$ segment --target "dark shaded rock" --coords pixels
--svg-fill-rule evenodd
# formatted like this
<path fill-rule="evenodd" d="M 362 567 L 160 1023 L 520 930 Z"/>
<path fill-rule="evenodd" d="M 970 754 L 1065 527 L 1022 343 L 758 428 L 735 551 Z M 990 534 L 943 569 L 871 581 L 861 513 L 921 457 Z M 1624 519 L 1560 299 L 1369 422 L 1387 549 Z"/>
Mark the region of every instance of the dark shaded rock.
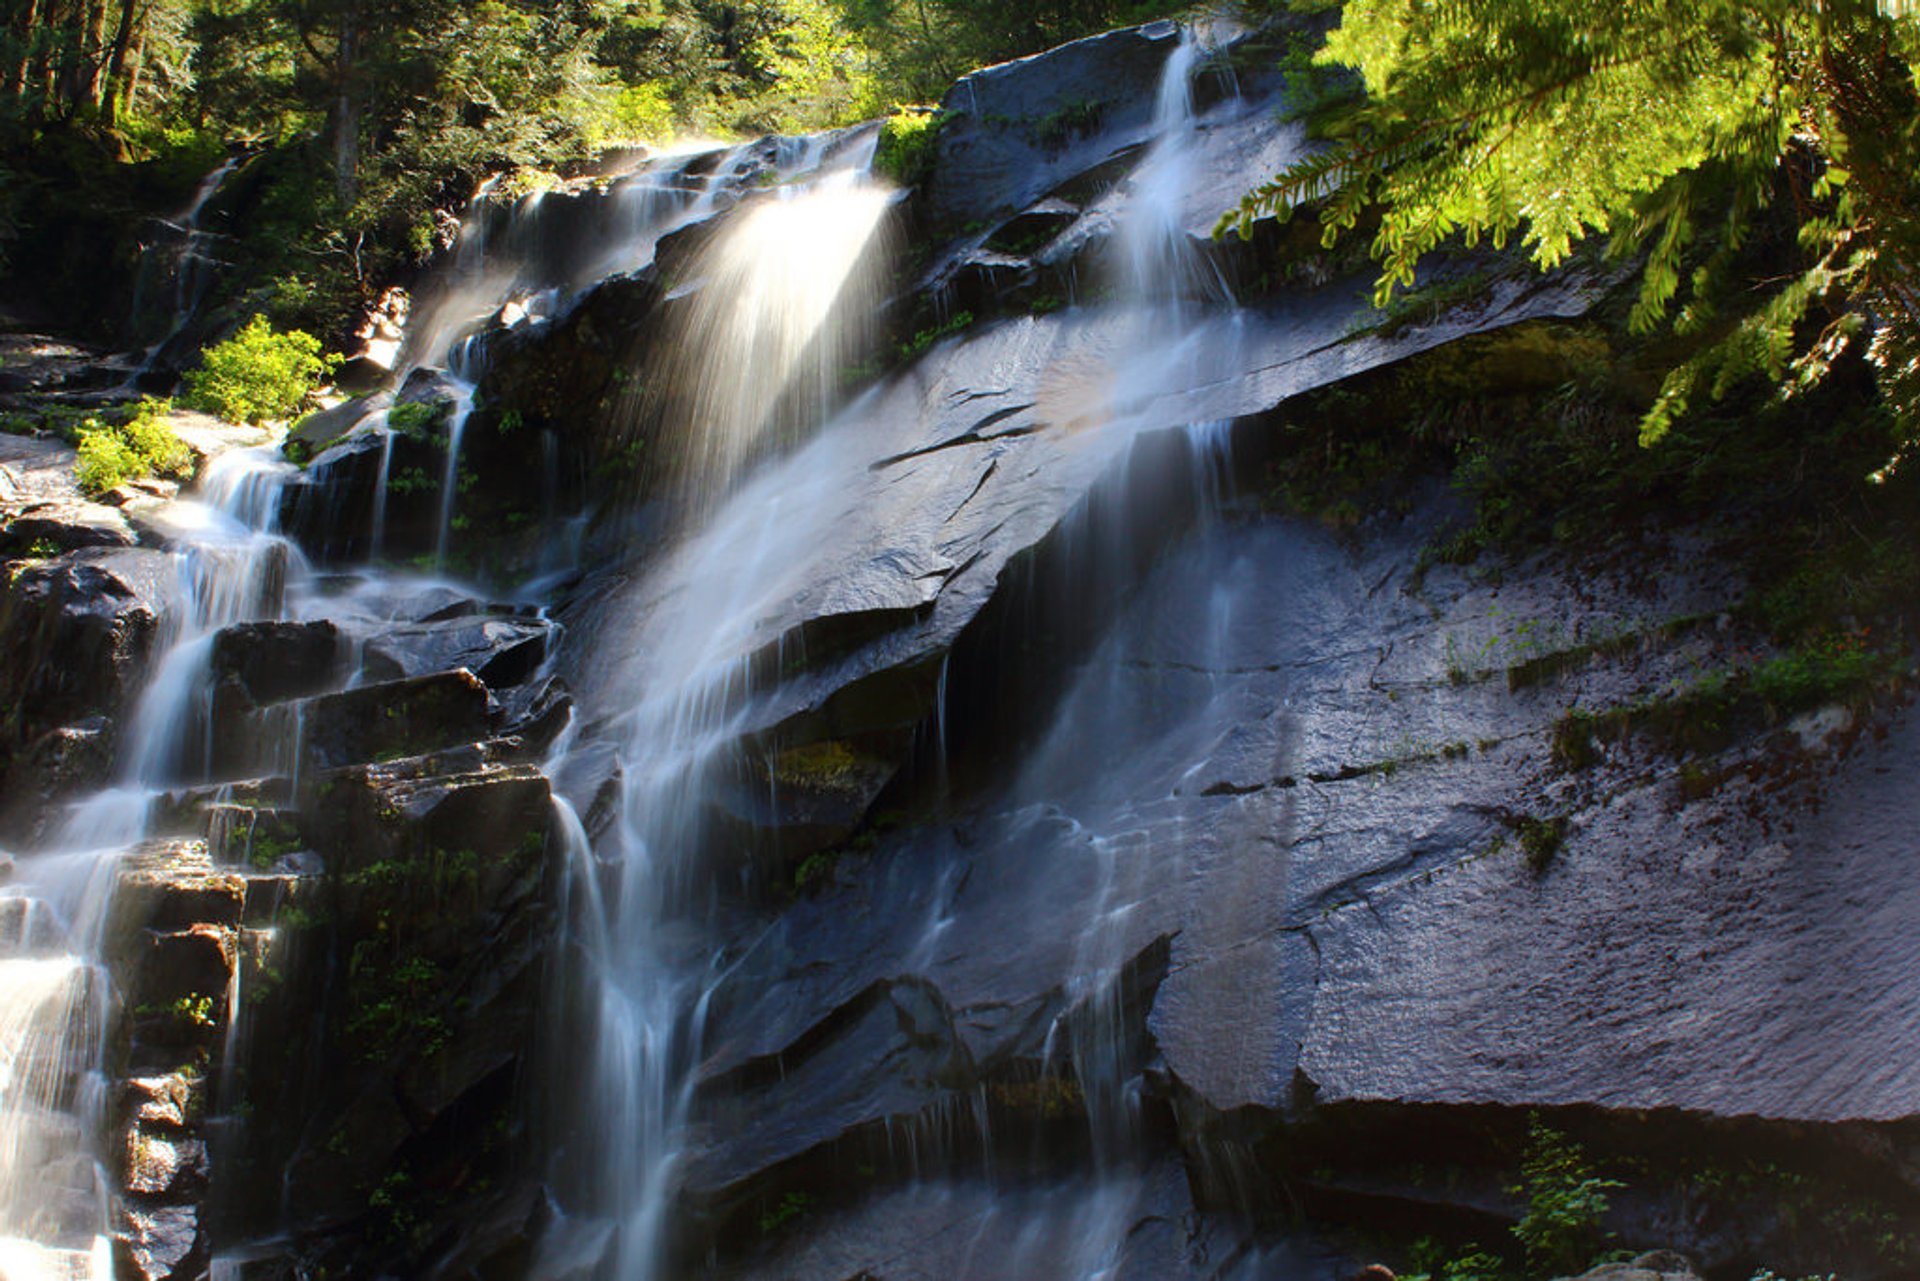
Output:
<path fill-rule="evenodd" d="M 33 840 L 57 817 L 60 807 L 107 783 L 114 761 L 114 734 L 111 722 L 102 715 L 47 731 L 14 756 L 4 775 L 4 799 L 0 799 L 0 829 Z"/>
<path fill-rule="evenodd" d="M 802 1193 L 793 1212 L 741 1261 L 724 1263 L 715 1276 L 749 1281 L 846 1281 L 850 1278 L 883 1278 L 887 1281 L 999 1281 L 1003 1279 L 1103 1275 L 1135 1281 L 1253 1281 L 1257 1278 L 1344 1278 L 1352 1268 L 1334 1248 L 1302 1237 L 1247 1242 L 1244 1226 L 1194 1206 L 1178 1164 L 1167 1161 L 1081 1180 L 1010 1182 L 947 1175 L 897 1189 L 836 1189 L 826 1197 Z M 777 1214 L 783 1194 L 775 1190 L 754 1208 L 757 1215 Z M 751 1239 L 753 1229 L 745 1224 L 732 1240 Z"/>
<path fill-rule="evenodd" d="M 393 401 L 391 394 L 382 392 L 362 398 L 349 399 L 336 406 L 306 415 L 289 430 L 283 444 L 283 451 L 294 457 L 302 453 L 310 459 L 321 455 L 374 415 L 385 411 Z"/>
<path fill-rule="evenodd" d="M 305 622 L 248 622 L 227 627 L 215 636 L 209 666 L 215 680 L 234 679 L 253 705 L 264 705 L 319 694 L 338 682 L 344 647 L 337 627 L 329 620 Z"/>
<path fill-rule="evenodd" d="M 469 671 L 461 670 L 366 686 L 312 699 L 303 705 L 303 751 L 314 767 L 323 769 L 355 763 L 411 756 L 488 738 L 491 726 L 491 702 L 486 686 Z"/>
<path fill-rule="evenodd" d="M 394 398 L 395 405 L 421 405 L 435 410 L 435 417 L 429 420 L 428 430 L 438 430 L 446 428 L 446 418 L 467 398 L 468 389 L 443 370 L 426 367 L 411 370 Z"/>
<path fill-rule="evenodd" d="M 478 748 L 334 772 L 316 780 L 302 819 L 307 841 L 328 864 L 330 948 L 309 982 L 328 1004 L 324 1030 L 304 1047 L 263 1048 L 255 1073 L 310 1055 L 329 1065 L 286 1098 L 299 1132 L 285 1135 L 286 1211 L 297 1224 L 320 1230 L 358 1221 L 348 1252 L 380 1248 L 384 1210 L 369 1207 L 364 1189 L 385 1186 L 389 1211 L 445 1225 L 464 1222 L 472 1197 L 442 1198 L 441 1191 L 484 1176 L 507 1187 L 523 1134 L 514 1116 L 515 1089 L 540 1011 L 540 973 L 551 935 L 546 835 L 551 809 L 547 783 L 535 768 L 486 765 Z"/>
<path fill-rule="evenodd" d="M 369 430 L 356 432 L 334 442 L 311 460 L 300 477 L 281 491 L 279 528 L 313 558 L 329 562 L 367 555 L 372 545 L 376 493 L 387 443 L 384 432 Z"/>
<path fill-rule="evenodd" d="M 849 838 L 880 793 L 897 773 L 903 752 L 901 743 L 858 744 L 836 739 L 812 742 L 753 761 L 734 786 L 720 790 L 715 800 L 723 825 L 740 830 L 743 842 L 788 864 Z"/>
<path fill-rule="evenodd" d="M 1068 178 L 1145 139 L 1152 119 L 1153 97 L 1144 87 L 1153 85 L 1179 37 L 1175 25 L 1163 22 L 1083 39 L 1039 55 L 977 71 L 958 80 L 941 103 L 948 120 L 940 132 L 936 164 L 925 191 L 935 224 L 955 227 L 1024 208 Z"/>
<path fill-rule="evenodd" d="M 227 988 L 233 973 L 235 941 L 231 930 L 208 924 L 197 924 L 187 929 L 167 932 L 148 931 L 146 952 L 133 963 L 138 983 L 132 990 L 136 1003 L 157 1005 L 185 994 L 191 998 L 208 997 L 224 1016 Z"/>
<path fill-rule="evenodd" d="M 167 607 L 174 585 L 173 561 L 162 552 L 96 547 L 25 567 L 14 577 L 0 610 L 0 741 L 22 746 L 51 727 L 118 713 L 132 695 L 141 676 L 161 612 Z"/>
<path fill-rule="evenodd" d="M 363 649 L 363 675 L 373 681 L 393 681 L 461 667 L 471 671 L 496 692 L 529 681 L 547 657 L 552 627 L 542 620 L 470 615 L 411 627 L 390 628 L 367 642 Z"/>

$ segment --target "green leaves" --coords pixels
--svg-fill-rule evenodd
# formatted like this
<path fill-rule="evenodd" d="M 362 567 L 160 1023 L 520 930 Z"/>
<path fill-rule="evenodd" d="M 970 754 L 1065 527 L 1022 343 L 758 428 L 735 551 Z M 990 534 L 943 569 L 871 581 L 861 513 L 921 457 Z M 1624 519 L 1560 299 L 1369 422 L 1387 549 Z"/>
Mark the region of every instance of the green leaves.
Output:
<path fill-rule="evenodd" d="M 1315 62 L 1352 68 L 1366 82 L 1368 101 L 1321 120 L 1323 144 L 1247 195 L 1216 231 L 1249 234 L 1253 221 L 1316 204 L 1328 245 L 1375 213 L 1376 307 L 1413 282 L 1420 259 L 1447 242 L 1502 247 L 1517 238 L 1540 269 L 1555 269 L 1588 237 L 1608 234 L 1616 260 L 1642 259 L 1641 288 L 1629 324 L 1644 333 L 1679 311 L 1679 331 L 1699 337 L 1724 329 L 1723 342 L 1672 373 L 1647 417 L 1641 436 L 1655 442 L 1700 394 L 1718 398 L 1747 376 L 1804 385 L 1824 372 L 1852 337 L 1832 316 L 1868 299 L 1882 331 L 1882 383 L 1911 425 L 1920 393 L 1920 301 L 1910 285 L 1920 249 L 1920 127 L 1915 124 L 1920 35 L 1911 21 L 1890 22 L 1864 0 L 1805 7 L 1787 0 L 1651 0 L 1626 6 L 1599 0 L 1351 0 Z M 1787 200 L 1803 229 L 1800 273 L 1761 301 L 1732 300 L 1743 317 L 1727 329 L 1725 290 L 1754 223 Z"/>
<path fill-rule="evenodd" d="M 186 374 L 186 403 L 232 421 L 254 424 L 288 419 L 305 404 L 319 382 L 338 362 L 339 357 L 322 357 L 319 340 L 300 330 L 277 333 L 262 316 L 255 316 L 233 337 L 202 352 L 201 368 Z"/>

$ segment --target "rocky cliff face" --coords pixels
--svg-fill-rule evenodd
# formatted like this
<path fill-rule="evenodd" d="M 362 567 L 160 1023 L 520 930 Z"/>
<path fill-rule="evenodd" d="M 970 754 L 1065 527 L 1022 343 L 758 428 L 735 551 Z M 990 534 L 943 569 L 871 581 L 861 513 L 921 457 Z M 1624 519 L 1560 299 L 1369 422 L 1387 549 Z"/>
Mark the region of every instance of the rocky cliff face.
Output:
<path fill-rule="evenodd" d="M 474 391 L 418 375 L 397 398 L 423 407 L 397 435 L 384 400 L 301 429 L 312 460 L 277 492 L 293 601 L 207 629 L 203 710 L 118 879 L 104 935 L 108 1159 L 122 1275 L 198 1277 L 217 1253 L 247 1275 L 593 1276 L 621 1261 L 643 1215 L 607 1201 L 583 1152 L 661 1144 L 662 1274 L 758 1277 L 1325 1276 L 1428 1236 L 1497 1244 L 1528 1207 L 1513 1190 L 1532 1117 L 1546 1117 L 1621 1181 L 1606 1225 L 1628 1244 L 1684 1246 L 1716 1278 L 1765 1264 L 1897 1277 L 1915 1246 L 1918 974 L 1909 962 L 1912 718 L 1892 700 L 1738 718 L 1688 751 L 1645 729 L 1661 697 L 1758 640 L 1736 619 L 1743 574 L 1671 527 L 1625 565 L 1564 556 L 1454 564 L 1436 556 L 1459 502 L 1416 462 L 1331 522 L 1289 500 L 1288 407 L 1313 392 L 1371 417 L 1397 412 L 1380 370 L 1528 353 L 1604 293 L 1604 280 L 1494 275 L 1465 302 L 1385 322 L 1337 260 L 1210 242 L 1219 209 L 1303 144 L 1259 36 L 1205 54 L 1168 25 L 1102 37 L 962 80 L 948 98 L 928 181 L 897 211 L 918 250 L 884 312 L 901 340 L 890 369 L 812 437 L 767 461 L 690 528 L 673 524 L 667 472 L 650 464 L 680 425 L 635 409 L 621 385 L 700 291 L 676 272 L 764 194 L 749 177 L 784 163 L 773 142 L 673 169 L 674 182 L 720 191 L 635 265 L 532 320 L 502 314 L 478 331 Z M 176 526 L 69 521 L 57 546 L 20 538 L 0 621 L 9 832 L 46 847 L 62 805 L 124 775 L 135 711 L 182 619 Z M 621 983 L 601 932 L 653 889 L 630 866 L 660 807 L 696 810 L 643 955 L 677 965 L 658 1116 L 578 1106 Z M 442 506 L 394 477 L 461 476 L 476 569 L 528 570 L 561 525 L 527 493 L 533 474 L 560 476 L 540 504 L 603 503 L 586 560 L 513 600 L 361 563 L 432 553 Z M 676 790 L 643 792 L 642 771 L 698 711 L 713 741 Z M 646 720 L 680 646 L 729 675 L 667 719 Z M 560 225 L 595 226 L 613 188 L 548 196 Z M 1163 71 L 1191 58 L 1192 104 L 1169 117 Z M 1131 275 L 1147 206 L 1162 276 Z M 1685 1264 L 1649 1255 L 1620 1275 L 1679 1275 Z M 23 951 L 81 944 L 19 931 Z"/>

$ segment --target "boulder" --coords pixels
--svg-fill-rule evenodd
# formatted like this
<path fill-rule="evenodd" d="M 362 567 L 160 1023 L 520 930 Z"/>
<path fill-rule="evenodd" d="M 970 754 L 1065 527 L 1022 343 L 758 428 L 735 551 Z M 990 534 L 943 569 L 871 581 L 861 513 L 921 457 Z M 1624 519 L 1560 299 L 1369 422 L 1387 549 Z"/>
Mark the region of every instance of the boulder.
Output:
<path fill-rule="evenodd" d="M 1142 88 L 1156 83 L 1163 65 L 1178 43 L 1178 29 L 1167 21 L 1082 39 L 1041 54 L 977 71 L 958 80 L 941 102 L 946 121 L 939 132 L 936 161 L 926 191 L 927 206 L 936 225 L 952 227 L 1005 215 L 1031 204 L 1071 176 L 1089 169 L 1148 138 L 1154 98 Z"/>
<path fill-rule="evenodd" d="M 75 723 L 94 716 L 115 717 L 127 703 L 142 676 L 162 612 L 170 605 L 175 585 L 174 561 L 163 553 L 131 548 L 87 548 L 20 569 L 0 605 L 0 728 L 0 742 L 23 745 L 51 727 Z"/>
<path fill-rule="evenodd" d="M 274 621 L 244 622 L 227 627 L 215 636 L 209 663 L 214 682 L 232 679 L 255 707 L 316 695 L 339 683 L 346 646 L 335 624 L 325 619 L 306 622 Z"/>
<path fill-rule="evenodd" d="M 189 1205 L 164 1205 L 150 1208 L 127 1202 L 119 1209 L 114 1237 L 115 1275 L 128 1281 L 186 1281 L 205 1274 L 208 1246 L 196 1207 Z"/>
<path fill-rule="evenodd" d="M 362 648 L 363 675 L 371 681 L 392 681 L 460 667 L 471 671 L 493 690 L 502 691 L 531 679 L 547 656 L 552 628 L 544 619 L 473 615 L 417 625 L 389 628 L 370 639 Z"/>
<path fill-rule="evenodd" d="M 0 829 L 29 842 L 50 828 L 65 805 L 108 783 L 114 762 L 115 738 L 112 723 L 104 716 L 94 716 L 77 723 L 48 730 L 16 752 L 4 771 L 0 802 Z"/>

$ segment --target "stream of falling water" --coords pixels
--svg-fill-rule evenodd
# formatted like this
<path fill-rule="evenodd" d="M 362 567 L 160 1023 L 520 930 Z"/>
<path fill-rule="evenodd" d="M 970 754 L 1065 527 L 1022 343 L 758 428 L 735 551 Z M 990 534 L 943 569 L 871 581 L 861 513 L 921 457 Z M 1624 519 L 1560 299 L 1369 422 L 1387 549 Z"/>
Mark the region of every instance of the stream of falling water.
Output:
<path fill-rule="evenodd" d="M 709 939 L 710 894 L 696 864 L 711 845 L 710 800 L 742 767 L 740 737 L 760 696 L 746 663 L 765 623 L 809 578 L 871 460 L 858 401 L 784 456 L 765 457 L 794 434 L 794 421 L 817 420 L 824 388 L 807 369 L 832 370 L 854 340 L 834 328 L 849 290 L 857 292 L 886 195 L 854 175 L 816 182 L 734 220 L 698 262 L 704 293 L 662 378 L 692 436 L 682 447 L 683 504 L 699 520 L 635 593 L 650 604 L 632 640 L 623 707 L 596 707 L 618 726 L 619 803 L 612 827 L 589 848 L 586 828 L 572 815 L 592 798 L 580 793 L 562 801 L 581 918 L 575 945 L 584 962 L 590 1062 L 571 1143 L 558 1155 L 556 1177 L 579 1216 L 550 1239 L 538 1276 L 594 1271 L 624 1281 L 650 1281 L 669 1263 L 672 1219 L 708 1005 L 723 965 Z M 1114 369 L 1114 404 L 1143 404 L 1192 373 L 1180 336 L 1182 308 L 1192 299 L 1218 297 L 1181 221 L 1196 41 L 1184 34 L 1163 75 L 1152 152 L 1135 177 L 1137 212 L 1123 229 L 1122 303 L 1142 320 Z M 1117 995 L 1122 959 L 1104 922 L 1127 909 L 1127 887 L 1109 882 L 1087 912 L 1074 988 L 1091 1014 L 1059 1029 L 1058 1047 L 1082 1082 L 1095 1135 L 1096 1176 L 1090 1192 L 1066 1213 L 1073 1240 L 1055 1275 L 1094 1279 L 1108 1273 L 1138 1189 L 1124 1174 L 1137 1152 L 1137 1081 L 1126 1077 Z M 565 796 L 573 742 L 565 739 L 548 765 Z M 1214 424 L 1198 427 L 1197 438 L 1209 450 L 1223 437 Z"/>
<path fill-rule="evenodd" d="M 762 472 L 739 479 L 753 460 L 804 423 L 824 417 L 836 374 L 873 313 L 863 284 L 875 276 L 889 194 L 866 177 L 870 143 L 815 180 L 779 189 L 728 222 L 697 260 L 682 338 L 696 348 L 672 367 L 701 439 L 686 449 L 681 497 L 688 514 L 705 512 L 726 497 L 714 519 L 691 534 L 648 583 L 674 598 L 647 616 L 631 648 L 636 658 L 622 685 L 633 697 L 619 715 L 620 799 L 617 822 L 591 852 L 578 844 L 568 864 L 583 870 L 578 950 L 586 964 L 592 1052 L 576 1135 L 587 1151 L 563 1153 L 557 1178 L 586 1212 L 579 1232 L 555 1234 L 541 1274 L 561 1273 L 585 1259 L 604 1258 L 621 1281 L 653 1277 L 666 1257 L 671 1209 L 713 964 L 692 898 L 693 861 L 705 844 L 707 797 L 731 765 L 750 690 L 745 662 L 756 625 L 799 585 L 793 548 L 816 548 L 843 512 L 844 478 L 867 463 L 854 433 L 827 430 Z M 562 831 L 582 843 L 587 835 L 569 811 L 587 797 L 564 800 Z M 564 740 L 548 768 L 562 786 L 571 773 Z M 794 162 L 811 170 L 818 151 L 802 151 Z"/>
<path fill-rule="evenodd" d="M 151 674 L 126 722 L 113 784 L 72 809 L 44 850 L 19 855 L 12 880 L 0 890 L 0 1274 L 12 1281 L 111 1276 L 106 1247 L 111 1202 L 98 1143 L 104 1108 L 103 1042 L 114 997 L 100 959 L 115 865 L 146 834 L 149 808 L 160 791 L 180 777 L 203 714 L 210 640 L 219 628 L 241 620 L 278 616 L 298 553 L 263 524 L 245 523 L 261 504 L 254 461 L 230 455 L 208 478 L 205 502 L 181 502 L 169 512 L 179 540 L 171 557 L 173 582 L 154 643 Z"/>
<path fill-rule="evenodd" d="M 215 635 L 234 622 L 285 617 L 333 617 L 351 631 L 390 615 L 396 602 L 447 591 L 439 579 L 369 573 L 359 589 L 322 591 L 297 550 L 276 532 L 281 491 L 295 472 L 272 448 L 226 454 L 212 463 L 195 499 L 182 499 L 164 513 L 173 583 L 160 613 L 143 688 L 126 715 L 112 782 L 62 817 L 41 849 L 0 859 L 0 1277 L 7 1281 L 108 1280 L 112 1195 L 99 1142 L 105 1118 L 104 1043 L 117 1000 L 100 957 L 117 865 L 148 833 L 153 802 L 173 785 L 210 779 L 210 661 Z M 683 157 L 629 179 L 617 190 L 613 223 L 579 247 L 542 231 L 538 199 L 504 210 L 482 202 L 470 216 L 452 280 L 407 338 L 414 365 L 430 357 L 445 365 L 462 394 L 450 435 L 437 548 L 446 555 L 457 490 L 460 432 L 478 373 L 469 334 L 481 323 L 538 314 L 578 284 L 647 265 L 661 236 L 713 211 L 757 158 L 750 144 L 710 158 Z M 821 165 L 823 147 L 777 147 L 778 176 L 792 178 Z M 776 345 L 770 350 L 792 370 L 815 369 L 808 357 Z M 632 1133 L 668 1112 L 649 1103 L 636 1108 Z M 789 327 L 798 347 L 807 345 L 806 324 L 827 325 L 823 314 Z M 298 743 L 282 743 L 282 767 L 297 770 Z M 618 910 L 645 914 L 644 896 L 631 895 Z M 850 150 L 847 163 L 863 168 L 872 148 Z M 588 916 L 611 922 L 609 908 L 601 903 Z M 490 250 L 491 226 L 501 230 L 502 248 Z M 202 199 L 218 186 L 216 174 L 203 186 Z M 869 234 L 881 208 L 872 202 Z"/>

